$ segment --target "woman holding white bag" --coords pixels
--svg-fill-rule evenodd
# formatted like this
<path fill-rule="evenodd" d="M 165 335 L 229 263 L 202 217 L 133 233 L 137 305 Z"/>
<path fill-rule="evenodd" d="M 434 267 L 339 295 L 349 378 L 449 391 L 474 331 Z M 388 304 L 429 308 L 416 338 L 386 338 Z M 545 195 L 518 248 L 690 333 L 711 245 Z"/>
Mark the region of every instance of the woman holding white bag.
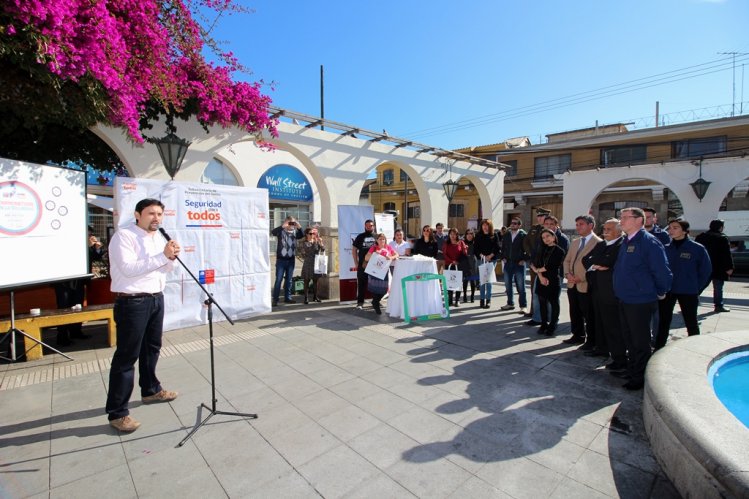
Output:
<path fill-rule="evenodd" d="M 317 255 L 325 251 L 324 243 L 319 236 L 316 228 L 307 228 L 305 231 L 305 237 L 304 241 L 298 244 L 298 249 L 303 260 L 301 274 L 304 284 L 304 303 L 309 304 L 309 290 L 312 289 L 313 301 L 319 303 L 322 301 L 317 296 L 318 279 L 322 275 L 315 273 L 315 260 Z"/>
<path fill-rule="evenodd" d="M 491 273 L 493 273 L 494 262 L 500 251 L 498 239 L 494 231 L 492 222 L 488 219 L 481 220 L 480 229 L 475 239 L 474 246 L 474 253 L 479 261 L 479 265 L 489 264 L 491 267 Z M 480 285 L 480 308 L 489 308 L 491 302 L 492 284 L 489 282 Z"/>
<path fill-rule="evenodd" d="M 468 249 L 465 243 L 459 239 L 459 234 L 457 228 L 450 228 L 448 234 L 448 238 L 445 242 L 443 249 L 445 264 L 445 270 L 449 269 L 451 265 L 457 270 L 461 263 L 467 256 Z M 450 306 L 459 307 L 460 291 L 448 291 Z M 462 287 L 462 275 L 459 282 Z"/>
<path fill-rule="evenodd" d="M 370 274 L 368 276 L 368 289 L 373 296 L 372 305 L 377 314 L 381 315 L 380 301 L 387 292 L 388 288 L 388 275 L 386 270 L 385 277 L 381 279 Z M 379 233 L 376 240 L 376 244 L 370 248 L 364 259 L 366 263 L 369 263 L 370 259 L 376 254 L 387 259 L 387 260 L 392 261 L 398 258 L 398 253 L 391 247 L 387 243 L 387 236 L 383 233 Z"/>

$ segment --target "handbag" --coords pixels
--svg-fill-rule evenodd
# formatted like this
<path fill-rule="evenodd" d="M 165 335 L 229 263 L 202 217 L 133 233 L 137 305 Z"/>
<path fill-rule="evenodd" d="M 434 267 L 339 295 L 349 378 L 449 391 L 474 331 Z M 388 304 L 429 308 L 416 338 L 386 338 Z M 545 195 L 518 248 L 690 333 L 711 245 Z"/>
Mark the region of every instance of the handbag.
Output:
<path fill-rule="evenodd" d="M 462 291 L 462 287 L 463 273 L 461 270 L 457 270 L 456 271 L 457 267 L 454 263 L 449 266 L 454 268 L 452 270 L 448 268 L 443 271 L 443 275 L 445 276 L 447 284 L 447 289 L 450 291 Z"/>
<path fill-rule="evenodd" d="M 495 267 L 493 263 L 488 261 L 483 260 L 484 257 L 482 256 L 483 263 L 479 265 L 478 269 L 479 271 L 479 281 L 481 285 L 496 283 Z"/>
<path fill-rule="evenodd" d="M 327 256 L 324 251 L 320 254 L 315 255 L 314 268 L 314 274 L 319 275 L 327 275 L 328 271 L 328 260 Z"/>
<path fill-rule="evenodd" d="M 373 294 L 380 295 L 385 295 L 388 291 L 389 282 L 387 278 L 382 279 L 369 275 L 368 278 L 368 290 Z"/>
<path fill-rule="evenodd" d="M 366 273 L 379 279 L 385 279 L 389 269 L 390 263 L 389 259 L 376 252 L 373 252 L 365 268 L 365 273 Z"/>

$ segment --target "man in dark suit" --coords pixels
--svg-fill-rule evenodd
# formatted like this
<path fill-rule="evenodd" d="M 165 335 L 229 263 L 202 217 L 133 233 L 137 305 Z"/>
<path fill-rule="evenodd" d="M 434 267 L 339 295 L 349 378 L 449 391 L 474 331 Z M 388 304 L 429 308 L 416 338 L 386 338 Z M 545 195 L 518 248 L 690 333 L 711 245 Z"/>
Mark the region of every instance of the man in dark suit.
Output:
<path fill-rule="evenodd" d="M 613 282 L 613 270 L 623 238 L 620 222 L 616 219 L 610 219 L 603 224 L 603 232 L 604 240 L 598 243 L 590 253 L 583 258 L 583 263 L 587 271 L 587 278 L 589 285 L 589 292 L 592 298 L 595 324 L 595 348 L 584 355 L 605 356 L 611 355 L 612 362 L 606 365 L 606 369 L 613 373 L 623 373 L 627 367 L 626 350 L 619 317 L 619 301 L 614 293 Z"/>
<path fill-rule="evenodd" d="M 595 329 L 592 305 L 588 291 L 588 283 L 586 277 L 586 270 L 583 264 L 583 258 L 602 240 L 593 231 L 595 224 L 594 218 L 590 215 L 582 215 L 575 218 L 577 232 L 580 237 L 572 242 L 564 261 L 564 270 L 568 288 L 567 293 L 568 297 L 572 336 L 563 342 L 569 344 L 585 344 L 580 348 L 584 351 L 592 350 L 594 346 Z"/>
<path fill-rule="evenodd" d="M 716 313 L 728 312 L 731 310 L 724 306 L 723 295 L 724 282 L 729 279 L 733 272 L 734 268 L 733 260 L 730 249 L 730 244 L 728 238 L 723 234 L 724 226 L 724 220 L 715 219 L 710 222 L 709 231 L 703 233 L 697 236 L 695 241 L 703 245 L 707 250 L 712 266 L 712 276 L 714 309 Z"/>

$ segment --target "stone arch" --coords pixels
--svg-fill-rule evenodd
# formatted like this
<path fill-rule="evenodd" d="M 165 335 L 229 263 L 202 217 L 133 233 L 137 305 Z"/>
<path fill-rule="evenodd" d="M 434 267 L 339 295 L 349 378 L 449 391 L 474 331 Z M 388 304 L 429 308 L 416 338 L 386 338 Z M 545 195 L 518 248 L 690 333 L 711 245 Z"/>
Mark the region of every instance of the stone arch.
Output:
<path fill-rule="evenodd" d="M 472 185 L 476 188 L 479 199 L 485 213 L 483 214 L 484 218 L 493 218 L 492 215 L 493 210 L 490 193 L 486 186 L 477 175 L 469 174 L 464 174 L 459 177 L 458 181 L 464 178 L 470 181 Z"/>
<path fill-rule="evenodd" d="M 319 198 L 319 208 L 320 221 L 322 225 L 327 227 L 331 226 L 332 217 L 331 214 L 333 209 L 330 192 L 324 178 L 319 169 L 311 159 L 303 152 L 299 149 L 284 141 L 276 139 L 266 140 L 280 150 L 287 152 L 299 161 L 306 169 L 312 179 Z M 254 143 L 255 141 L 252 136 L 234 143 L 245 142 Z M 222 155 L 222 162 L 226 157 L 226 161 L 231 163 L 234 170 L 237 171 L 237 167 L 233 164 L 228 156 Z M 315 204 L 313 200 L 313 210 Z"/>
<path fill-rule="evenodd" d="M 118 157 L 122 162 L 127 172 L 129 177 L 135 177 L 135 170 L 131 162 L 131 157 L 121 148 L 119 144 L 111 139 L 110 135 L 107 133 L 98 125 L 88 129 L 108 146 Z M 131 150 L 134 144 L 130 144 Z"/>
<path fill-rule="evenodd" d="M 574 218 L 581 213 L 588 213 L 594 201 L 604 189 L 620 181 L 636 178 L 650 180 L 666 186 L 678 197 L 682 204 L 684 215 L 696 230 L 705 230 L 712 216 L 717 215 L 722 201 L 732 188 L 744 179 L 749 167 L 749 160 L 742 158 L 721 158 L 702 161 L 703 178 L 711 183 L 706 196 L 700 202 L 689 184 L 698 178 L 699 161 L 688 161 L 659 164 L 638 165 L 627 168 L 611 168 L 596 170 L 569 172 L 562 175 L 564 207 L 563 218 L 563 228 L 568 229 L 574 228 Z"/>
<path fill-rule="evenodd" d="M 412 166 L 406 162 L 395 159 L 390 159 L 377 163 L 375 168 L 379 168 L 382 164 L 391 164 L 406 172 L 409 178 L 409 181 L 413 183 L 413 187 L 417 194 L 418 199 L 421 212 L 421 220 L 423 224 L 425 220 L 432 220 L 433 209 L 430 197 L 428 193 L 428 189 L 420 173 Z"/>

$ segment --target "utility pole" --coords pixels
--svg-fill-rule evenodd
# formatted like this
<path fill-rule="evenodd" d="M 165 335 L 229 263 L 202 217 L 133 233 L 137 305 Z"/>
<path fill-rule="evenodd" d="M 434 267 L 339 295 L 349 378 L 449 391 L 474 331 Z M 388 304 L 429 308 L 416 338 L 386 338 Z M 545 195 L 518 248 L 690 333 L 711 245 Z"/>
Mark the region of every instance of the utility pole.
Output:
<path fill-rule="evenodd" d="M 325 116 L 324 113 L 324 66 L 320 64 L 320 116 L 323 121 Z M 324 125 L 321 124 L 321 130 L 324 130 Z"/>
<path fill-rule="evenodd" d="M 732 71 L 733 75 L 732 82 L 732 108 L 731 117 L 735 116 L 735 105 L 736 89 L 735 80 L 736 58 L 737 55 L 745 55 L 749 54 L 749 53 L 745 53 L 733 51 L 734 52 L 718 52 L 719 55 L 732 55 Z"/>

